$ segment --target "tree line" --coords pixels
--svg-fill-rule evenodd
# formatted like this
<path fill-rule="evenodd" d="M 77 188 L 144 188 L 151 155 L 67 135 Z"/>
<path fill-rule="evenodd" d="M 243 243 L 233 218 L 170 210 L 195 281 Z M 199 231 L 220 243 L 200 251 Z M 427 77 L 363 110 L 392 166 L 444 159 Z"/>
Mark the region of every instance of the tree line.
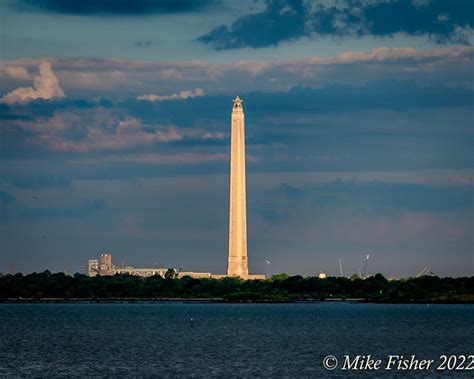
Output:
<path fill-rule="evenodd" d="M 383 275 L 379 274 L 363 280 L 359 278 L 329 277 L 325 279 L 314 277 L 291 276 L 280 274 L 266 280 L 246 280 L 230 277 L 219 279 L 197 279 L 187 276 L 180 278 L 170 274 L 163 277 L 157 275 L 145 278 L 123 274 L 119 275 L 90 277 L 79 273 L 73 276 L 46 271 L 41 273 L 6 275 L 0 275 L 0 299 L 28 299 L 37 300 L 50 298 L 96 300 L 105 299 L 168 299 L 172 298 L 187 299 L 211 299 L 225 301 L 266 301 L 273 302 L 339 299 L 358 299 L 375 302 L 457 302 L 474 303 L 474 277 L 444 278 L 433 276 L 395 280 L 387 280 Z"/>

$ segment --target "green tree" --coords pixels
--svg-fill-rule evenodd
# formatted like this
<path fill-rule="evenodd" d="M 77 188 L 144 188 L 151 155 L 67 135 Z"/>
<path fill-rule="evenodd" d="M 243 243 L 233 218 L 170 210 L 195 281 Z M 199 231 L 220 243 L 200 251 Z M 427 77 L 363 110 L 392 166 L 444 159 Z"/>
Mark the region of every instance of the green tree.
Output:
<path fill-rule="evenodd" d="M 285 273 L 278 273 L 280 274 L 276 274 L 271 277 L 271 281 L 281 280 L 285 280 L 285 279 L 289 278 L 289 275 Z"/>
<path fill-rule="evenodd" d="M 169 268 L 164 275 L 165 279 L 176 279 L 178 277 L 178 273 L 173 268 Z"/>

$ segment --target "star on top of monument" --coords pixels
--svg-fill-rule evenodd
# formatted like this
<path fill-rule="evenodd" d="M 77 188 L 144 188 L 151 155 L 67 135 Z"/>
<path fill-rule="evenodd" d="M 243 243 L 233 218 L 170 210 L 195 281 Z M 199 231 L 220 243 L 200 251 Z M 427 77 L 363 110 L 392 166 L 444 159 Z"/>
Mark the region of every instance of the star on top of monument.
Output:
<path fill-rule="evenodd" d="M 238 95 L 235 99 L 234 101 L 233 99 L 234 104 L 234 108 L 242 108 L 242 104 L 243 100 L 240 99 Z"/>

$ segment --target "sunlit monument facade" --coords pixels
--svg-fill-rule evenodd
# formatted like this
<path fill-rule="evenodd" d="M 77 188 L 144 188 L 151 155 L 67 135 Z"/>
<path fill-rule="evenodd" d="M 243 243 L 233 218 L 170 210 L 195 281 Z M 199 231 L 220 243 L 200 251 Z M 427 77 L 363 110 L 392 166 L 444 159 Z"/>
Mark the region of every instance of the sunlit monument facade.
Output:
<path fill-rule="evenodd" d="M 245 144 L 244 115 L 242 103 L 238 95 L 234 101 L 232 113 L 231 128 L 230 174 L 230 198 L 229 221 L 229 240 L 228 263 L 227 276 L 238 276 L 242 278 L 248 278 L 247 239 L 246 214 L 246 180 L 245 157 Z"/>

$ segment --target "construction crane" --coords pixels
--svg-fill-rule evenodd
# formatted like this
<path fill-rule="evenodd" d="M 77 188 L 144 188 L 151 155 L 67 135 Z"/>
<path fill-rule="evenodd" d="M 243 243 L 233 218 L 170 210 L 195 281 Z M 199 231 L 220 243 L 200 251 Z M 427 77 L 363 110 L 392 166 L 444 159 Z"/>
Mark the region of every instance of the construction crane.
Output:
<path fill-rule="evenodd" d="M 270 278 L 270 269 L 271 261 L 267 260 L 265 260 L 266 268 L 266 278 Z"/>
<path fill-rule="evenodd" d="M 365 279 L 367 275 L 368 265 L 369 260 L 370 258 L 370 254 L 367 254 L 365 258 L 364 265 L 361 273 L 360 269 L 359 272 L 359 276 L 363 279 Z"/>
<path fill-rule="evenodd" d="M 339 259 L 339 264 L 340 276 L 343 277 L 344 277 L 344 275 L 342 263 L 342 259 Z"/>
<path fill-rule="evenodd" d="M 416 275 L 416 278 L 418 278 L 422 276 L 428 275 L 430 273 L 431 269 L 431 267 L 429 266 L 424 267 L 420 272 Z"/>

